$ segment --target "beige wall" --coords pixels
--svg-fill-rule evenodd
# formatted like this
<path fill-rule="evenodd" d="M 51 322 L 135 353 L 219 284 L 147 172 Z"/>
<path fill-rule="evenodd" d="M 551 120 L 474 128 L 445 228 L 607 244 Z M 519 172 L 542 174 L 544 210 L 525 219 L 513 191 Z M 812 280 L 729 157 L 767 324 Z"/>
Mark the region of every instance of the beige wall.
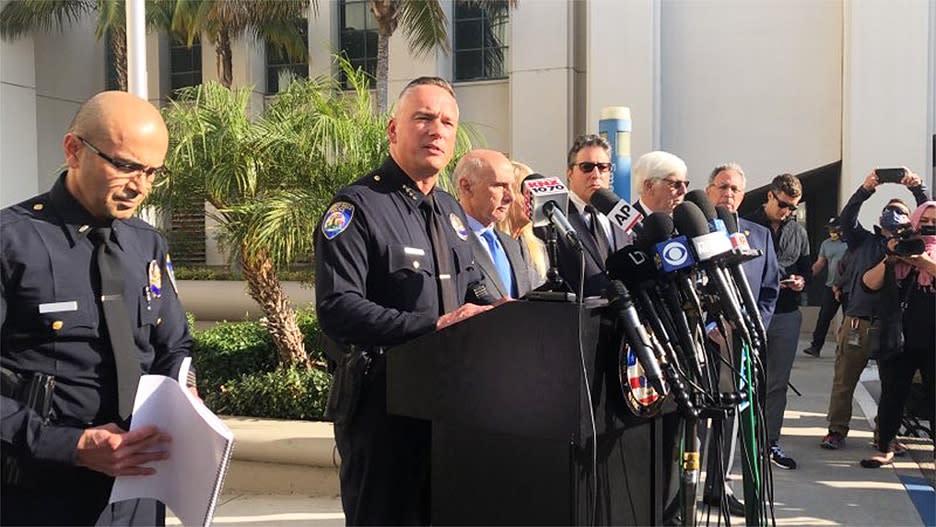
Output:
<path fill-rule="evenodd" d="M 844 103 L 841 200 L 843 204 L 874 167 L 906 166 L 924 176 L 932 185 L 933 172 L 932 145 L 934 114 L 933 54 L 936 2 L 921 0 L 865 0 L 846 2 L 844 13 L 845 20 Z M 860 219 L 864 225 L 873 225 L 887 200 L 893 197 L 902 197 L 913 204 L 911 193 L 896 185 L 884 185 L 864 205 Z"/>
<path fill-rule="evenodd" d="M 36 144 L 37 138 L 37 120 L 35 86 L 35 51 L 32 37 L 27 37 L 11 42 L 3 42 L 0 48 L 0 124 L 0 208 L 17 203 L 38 193 Z"/>
<path fill-rule="evenodd" d="M 754 188 L 781 171 L 800 172 L 842 159 L 844 201 L 871 167 L 905 164 L 932 180 L 931 138 L 936 122 L 934 75 L 936 68 L 936 3 L 931 0 L 631 0 L 521 1 L 512 14 L 508 80 L 456 84 L 463 121 L 473 123 L 487 138 L 487 145 L 524 161 L 546 175 L 562 175 L 566 150 L 574 134 L 596 130 L 602 106 L 630 106 L 633 120 L 632 158 L 659 147 L 685 157 L 697 187 L 713 164 L 732 158 L 745 166 Z M 0 205 L 6 205 L 49 187 L 62 160 L 60 143 L 65 127 L 81 101 L 104 87 L 103 44 L 93 37 L 92 19 L 64 33 L 44 33 L 2 44 Z M 437 52 L 413 61 L 401 32 L 391 39 L 390 99 L 414 76 L 429 74 L 451 77 L 452 56 Z M 329 47 L 337 44 L 337 9 L 332 1 L 320 2 L 318 17 L 310 18 L 311 73 L 331 72 Z M 261 107 L 264 78 L 263 47 L 248 39 L 235 42 L 235 83 L 257 85 L 251 104 L 254 111 Z M 148 48 L 150 98 L 162 96 L 168 90 L 166 40 L 151 34 Z M 214 48 L 206 41 L 203 46 L 204 79 L 216 78 Z"/>

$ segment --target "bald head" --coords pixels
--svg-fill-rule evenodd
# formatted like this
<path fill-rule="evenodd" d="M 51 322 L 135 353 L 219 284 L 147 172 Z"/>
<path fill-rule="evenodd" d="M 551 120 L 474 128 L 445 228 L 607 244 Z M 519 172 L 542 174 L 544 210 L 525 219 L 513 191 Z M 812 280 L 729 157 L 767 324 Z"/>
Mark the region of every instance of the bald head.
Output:
<path fill-rule="evenodd" d="M 66 187 L 91 215 L 100 220 L 130 218 L 150 190 L 154 176 L 154 169 L 162 167 L 168 147 L 168 131 L 159 111 L 150 103 L 132 94 L 118 91 L 108 91 L 97 94 L 82 105 L 73 120 L 63 140 L 63 145 L 68 169 Z"/>
<path fill-rule="evenodd" d="M 469 151 L 459 162 L 454 172 L 454 178 L 460 201 L 467 214 L 485 226 L 504 220 L 508 214 L 513 198 L 512 186 L 514 181 L 513 166 L 508 158 L 501 153 L 493 150 L 478 150 Z"/>

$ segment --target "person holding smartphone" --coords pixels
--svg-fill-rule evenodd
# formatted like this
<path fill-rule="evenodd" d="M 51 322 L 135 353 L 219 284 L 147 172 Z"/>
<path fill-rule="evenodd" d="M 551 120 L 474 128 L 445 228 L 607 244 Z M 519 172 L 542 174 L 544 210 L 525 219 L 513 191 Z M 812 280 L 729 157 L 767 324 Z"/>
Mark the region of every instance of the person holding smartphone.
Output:
<path fill-rule="evenodd" d="M 754 212 L 748 219 L 770 229 L 779 269 L 780 289 L 773 315 L 767 328 L 767 350 L 764 360 L 767 382 L 765 401 L 767 431 L 771 461 L 780 468 L 791 470 L 797 467 L 795 460 L 786 454 L 779 443 L 780 434 L 786 403 L 788 384 L 796 352 L 802 319 L 799 307 L 801 293 L 805 287 L 807 278 L 811 277 L 808 238 L 805 228 L 796 221 L 794 214 L 803 195 L 801 181 L 791 174 L 782 174 L 774 178 L 767 194 L 767 201 L 762 208 Z"/>
<path fill-rule="evenodd" d="M 876 170 L 869 173 L 841 211 L 840 218 L 843 238 L 852 253 L 849 263 L 852 270 L 842 288 L 848 299 L 835 353 L 834 375 L 827 418 L 829 425 L 827 433 L 821 441 L 821 447 L 828 449 L 838 449 L 843 447 L 849 431 L 854 390 L 861 374 L 878 343 L 881 318 L 884 314 L 882 304 L 875 293 L 862 282 L 865 272 L 883 260 L 887 251 L 886 244 L 897 226 L 894 219 L 899 216 L 910 216 L 910 208 L 900 199 L 891 199 L 882 211 L 878 226 L 873 232 L 866 229 L 858 222 L 858 215 L 862 204 L 875 193 L 882 179 Z M 918 175 L 903 167 L 903 175 L 898 181 L 910 190 L 919 206 L 928 200 L 926 189 Z M 893 170 L 879 170 L 884 179 L 894 179 Z"/>

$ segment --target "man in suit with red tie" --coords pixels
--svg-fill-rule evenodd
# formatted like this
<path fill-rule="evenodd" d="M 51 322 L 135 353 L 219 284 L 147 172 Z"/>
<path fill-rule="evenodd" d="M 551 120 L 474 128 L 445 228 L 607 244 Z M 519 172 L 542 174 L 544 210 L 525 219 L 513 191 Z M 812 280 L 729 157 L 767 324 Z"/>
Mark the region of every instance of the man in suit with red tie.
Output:
<path fill-rule="evenodd" d="M 474 235 L 469 237 L 472 249 L 483 276 L 482 283 L 490 295 L 500 298 L 520 298 L 530 290 L 530 272 L 519 243 L 507 234 L 497 230 L 494 225 L 506 218 L 513 200 L 512 186 L 514 178 L 513 166 L 507 157 L 498 151 L 477 149 L 469 152 L 460 160 L 454 172 L 454 179 L 460 203 L 467 214 L 468 226 Z"/>

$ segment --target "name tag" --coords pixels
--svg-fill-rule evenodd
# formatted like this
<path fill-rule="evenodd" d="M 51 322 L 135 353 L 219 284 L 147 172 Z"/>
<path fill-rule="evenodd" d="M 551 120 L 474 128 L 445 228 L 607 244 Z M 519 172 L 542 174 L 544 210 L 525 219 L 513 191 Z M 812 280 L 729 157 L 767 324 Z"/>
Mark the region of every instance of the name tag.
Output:
<path fill-rule="evenodd" d="M 408 255 L 425 256 L 425 251 L 422 249 L 418 248 L 404 247 L 404 253 Z"/>
<path fill-rule="evenodd" d="M 39 305 L 39 314 L 77 311 L 78 307 L 77 301 L 67 301 L 65 302 L 44 303 Z"/>

